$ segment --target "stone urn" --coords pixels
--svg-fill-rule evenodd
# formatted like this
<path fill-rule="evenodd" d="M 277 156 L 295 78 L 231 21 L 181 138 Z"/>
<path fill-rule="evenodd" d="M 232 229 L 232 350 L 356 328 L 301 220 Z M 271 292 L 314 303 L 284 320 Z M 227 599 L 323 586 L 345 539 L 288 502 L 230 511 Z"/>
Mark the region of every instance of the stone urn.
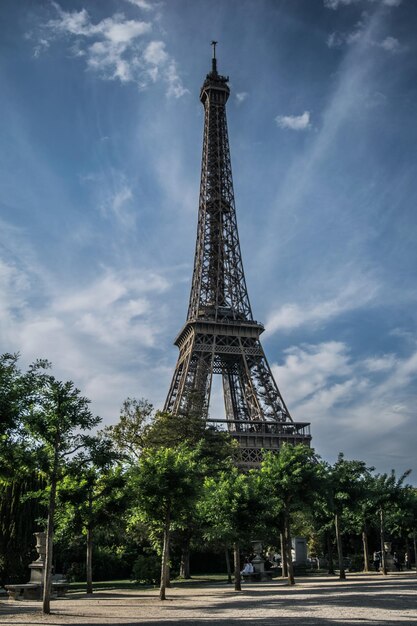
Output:
<path fill-rule="evenodd" d="M 36 562 L 43 562 L 45 561 L 46 551 L 46 533 L 44 532 L 35 532 L 34 535 L 36 539 L 36 549 L 38 553 L 38 558 Z"/>
<path fill-rule="evenodd" d="M 253 557 L 252 562 L 255 572 L 260 573 L 262 577 L 265 570 L 264 560 L 261 555 L 262 551 L 262 542 L 258 540 L 256 542 L 255 540 L 251 542 L 253 547 L 253 551 L 255 554 L 254 559 Z"/>
<path fill-rule="evenodd" d="M 39 555 L 37 560 L 36 560 L 29 565 L 31 572 L 30 583 L 35 583 L 41 585 L 43 584 L 44 571 L 46 552 L 46 532 L 35 532 L 34 535 L 36 539 L 36 549 Z"/>

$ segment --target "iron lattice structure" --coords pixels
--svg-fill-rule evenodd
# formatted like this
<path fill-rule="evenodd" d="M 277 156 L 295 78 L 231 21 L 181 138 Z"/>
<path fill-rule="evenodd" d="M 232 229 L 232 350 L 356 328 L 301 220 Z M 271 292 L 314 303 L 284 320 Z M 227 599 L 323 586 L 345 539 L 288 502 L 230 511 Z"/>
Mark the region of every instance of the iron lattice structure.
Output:
<path fill-rule="evenodd" d="M 237 226 L 225 105 L 229 96 L 228 78 L 218 74 L 214 43 L 212 70 L 207 76 L 200 94 L 205 113 L 197 237 L 194 267 L 187 321 L 175 340 L 180 352 L 164 409 L 172 414 L 199 415 L 212 425 L 226 428 L 239 442 L 240 457 L 237 462 L 242 466 L 251 466 L 260 463 L 263 449 L 279 450 L 282 442 L 310 444 L 309 423 L 297 423 L 293 421 L 272 374 L 259 339 L 265 327 L 253 319 L 243 268 Z M 213 374 L 222 375 L 226 419 L 213 419 L 208 416 Z"/>

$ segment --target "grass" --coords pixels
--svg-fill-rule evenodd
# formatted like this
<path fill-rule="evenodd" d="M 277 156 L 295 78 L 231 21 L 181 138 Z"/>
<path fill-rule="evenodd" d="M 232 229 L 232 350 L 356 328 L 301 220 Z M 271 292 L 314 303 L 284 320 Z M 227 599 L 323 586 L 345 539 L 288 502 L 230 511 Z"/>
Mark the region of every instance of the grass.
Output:
<path fill-rule="evenodd" d="M 190 586 L 200 584 L 227 583 L 227 577 L 223 574 L 199 574 L 197 575 L 193 575 L 191 579 L 174 578 L 171 581 L 172 586 Z M 94 591 L 99 591 L 115 589 L 125 589 L 152 588 L 156 586 L 150 585 L 145 585 L 136 583 L 130 580 L 123 580 L 101 581 L 93 582 L 93 587 Z M 86 587 L 86 581 L 76 581 L 69 584 L 69 592 L 85 591 Z"/>

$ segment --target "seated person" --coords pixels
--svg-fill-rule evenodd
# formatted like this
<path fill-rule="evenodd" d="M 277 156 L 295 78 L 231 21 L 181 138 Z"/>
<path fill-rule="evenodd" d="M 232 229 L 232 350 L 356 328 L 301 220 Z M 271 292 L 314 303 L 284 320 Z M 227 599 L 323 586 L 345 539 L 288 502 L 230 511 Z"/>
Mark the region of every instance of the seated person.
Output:
<path fill-rule="evenodd" d="M 246 559 L 244 567 L 242 571 L 241 570 L 241 575 L 249 574 L 253 574 L 254 573 L 254 569 L 252 563 L 247 559 Z"/>

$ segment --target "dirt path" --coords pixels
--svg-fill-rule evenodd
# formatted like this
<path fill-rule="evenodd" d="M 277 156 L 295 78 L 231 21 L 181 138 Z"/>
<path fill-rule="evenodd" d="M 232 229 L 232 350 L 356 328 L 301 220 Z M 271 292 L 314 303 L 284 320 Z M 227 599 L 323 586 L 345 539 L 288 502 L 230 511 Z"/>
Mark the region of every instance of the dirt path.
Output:
<path fill-rule="evenodd" d="M 262 584 L 246 584 L 241 593 L 235 593 L 229 585 L 212 584 L 186 587 L 182 585 L 168 589 L 168 601 L 160 602 L 154 590 L 120 590 L 96 592 L 92 598 L 80 593 L 71 594 L 68 599 L 52 601 L 51 606 L 53 613 L 47 617 L 42 615 L 39 602 L 0 602 L 0 626 L 18 626 L 75 624 L 81 626 L 106 624 L 143 625 L 161 623 L 200 626 L 207 623 L 217 626 L 226 626 L 249 622 L 255 626 L 330 626 L 356 624 L 363 626 L 392 626 L 404 623 L 417 625 L 417 575 L 407 573 L 388 576 L 353 574 L 344 582 L 329 576 L 299 578 L 295 587 L 289 587 L 280 580 Z"/>

